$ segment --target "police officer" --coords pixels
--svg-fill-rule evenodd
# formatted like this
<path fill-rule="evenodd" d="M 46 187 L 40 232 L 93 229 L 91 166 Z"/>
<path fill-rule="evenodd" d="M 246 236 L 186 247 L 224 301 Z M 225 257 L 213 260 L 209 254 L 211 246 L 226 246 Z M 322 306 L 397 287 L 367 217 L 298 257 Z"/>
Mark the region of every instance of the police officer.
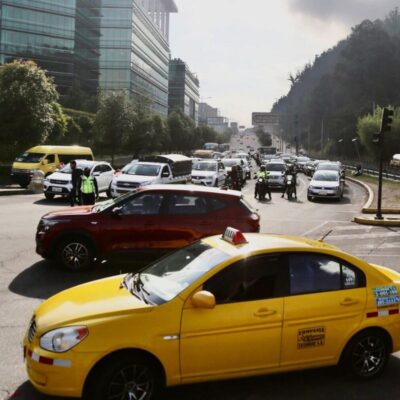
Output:
<path fill-rule="evenodd" d="M 81 195 L 82 205 L 94 205 L 95 201 L 98 196 L 98 187 L 97 182 L 94 178 L 90 176 L 90 169 L 85 167 L 84 173 L 81 178 L 80 191 Z"/>
<path fill-rule="evenodd" d="M 70 162 L 70 166 L 72 171 L 71 174 L 72 188 L 70 194 L 70 204 L 73 208 L 77 200 L 80 196 L 79 197 L 79 192 L 78 190 L 81 177 L 83 173 L 82 169 L 77 168 L 77 164 L 75 160 L 74 160 Z"/>
<path fill-rule="evenodd" d="M 257 173 L 256 179 L 263 179 L 266 185 L 266 189 L 270 200 L 272 199 L 271 192 L 269 188 L 268 182 L 270 173 L 266 169 L 264 165 L 261 165 L 260 169 Z M 257 198 L 259 185 L 259 182 L 257 182 L 255 186 L 255 192 L 254 197 Z"/>

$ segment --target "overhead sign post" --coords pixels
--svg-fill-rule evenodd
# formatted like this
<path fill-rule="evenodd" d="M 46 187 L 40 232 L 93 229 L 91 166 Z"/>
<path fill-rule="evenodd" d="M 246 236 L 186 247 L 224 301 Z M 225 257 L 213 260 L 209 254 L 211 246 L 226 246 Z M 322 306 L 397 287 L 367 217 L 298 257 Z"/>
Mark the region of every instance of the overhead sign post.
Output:
<path fill-rule="evenodd" d="M 267 125 L 271 126 L 272 125 L 278 126 L 280 123 L 280 114 L 261 112 L 255 112 L 253 113 L 252 114 L 252 122 L 253 126 Z"/>

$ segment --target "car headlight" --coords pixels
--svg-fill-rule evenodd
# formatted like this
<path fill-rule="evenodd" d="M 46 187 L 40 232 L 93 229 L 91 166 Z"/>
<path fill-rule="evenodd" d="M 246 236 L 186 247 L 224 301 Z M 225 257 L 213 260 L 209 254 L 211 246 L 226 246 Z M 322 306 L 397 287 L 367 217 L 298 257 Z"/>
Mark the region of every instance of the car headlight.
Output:
<path fill-rule="evenodd" d="M 58 224 L 63 223 L 67 223 L 70 221 L 68 220 L 56 220 L 42 219 L 39 223 L 38 231 L 47 231 L 52 227 Z"/>
<path fill-rule="evenodd" d="M 62 353 L 67 351 L 71 349 L 84 340 L 88 336 L 89 332 L 87 327 L 83 326 L 79 326 L 75 327 L 68 327 L 56 329 L 46 333 L 40 339 L 40 347 L 45 350 L 58 353 Z"/>

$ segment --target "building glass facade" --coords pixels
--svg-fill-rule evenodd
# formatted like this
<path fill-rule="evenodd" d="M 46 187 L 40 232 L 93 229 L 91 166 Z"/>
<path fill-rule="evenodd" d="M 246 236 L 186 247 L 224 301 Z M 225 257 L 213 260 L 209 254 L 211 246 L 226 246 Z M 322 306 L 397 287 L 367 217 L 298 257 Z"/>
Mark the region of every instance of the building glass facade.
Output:
<path fill-rule="evenodd" d="M 99 29 L 96 27 L 98 23 L 98 5 L 101 0 L 0 0 L 0 63 L 6 63 L 18 58 L 34 60 L 54 77 L 59 90 L 62 94 L 71 87 L 74 81 L 78 81 L 83 88 L 94 90 L 98 85 L 98 53 Z"/>
<path fill-rule="evenodd" d="M 197 126 L 199 122 L 199 102 L 200 98 L 199 89 L 199 79 L 192 73 L 191 73 L 186 63 L 179 59 L 170 60 L 169 73 L 169 109 L 170 113 L 173 109 L 178 108 L 185 112 L 184 113 L 195 121 Z"/>
<path fill-rule="evenodd" d="M 101 10 L 100 69 L 100 90 L 128 90 L 133 98 L 140 99 L 141 95 L 151 99 L 153 110 L 161 115 L 166 116 L 168 112 L 168 81 L 170 50 L 168 41 L 169 33 L 169 13 L 177 11 L 175 3 L 169 0 L 103 0 Z"/>

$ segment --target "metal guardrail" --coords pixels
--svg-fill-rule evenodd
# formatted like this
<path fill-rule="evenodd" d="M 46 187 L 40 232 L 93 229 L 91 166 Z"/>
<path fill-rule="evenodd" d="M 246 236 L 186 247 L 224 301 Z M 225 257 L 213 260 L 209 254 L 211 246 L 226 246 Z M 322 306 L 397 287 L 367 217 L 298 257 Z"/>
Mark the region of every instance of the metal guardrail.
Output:
<path fill-rule="evenodd" d="M 383 175 L 384 178 L 390 180 L 398 182 L 400 181 L 400 170 L 398 174 L 384 170 Z M 363 174 L 375 177 L 379 177 L 379 171 L 377 170 L 367 168 L 363 168 Z M 352 165 L 344 164 L 346 168 L 352 170 L 356 170 L 356 166 Z"/>

